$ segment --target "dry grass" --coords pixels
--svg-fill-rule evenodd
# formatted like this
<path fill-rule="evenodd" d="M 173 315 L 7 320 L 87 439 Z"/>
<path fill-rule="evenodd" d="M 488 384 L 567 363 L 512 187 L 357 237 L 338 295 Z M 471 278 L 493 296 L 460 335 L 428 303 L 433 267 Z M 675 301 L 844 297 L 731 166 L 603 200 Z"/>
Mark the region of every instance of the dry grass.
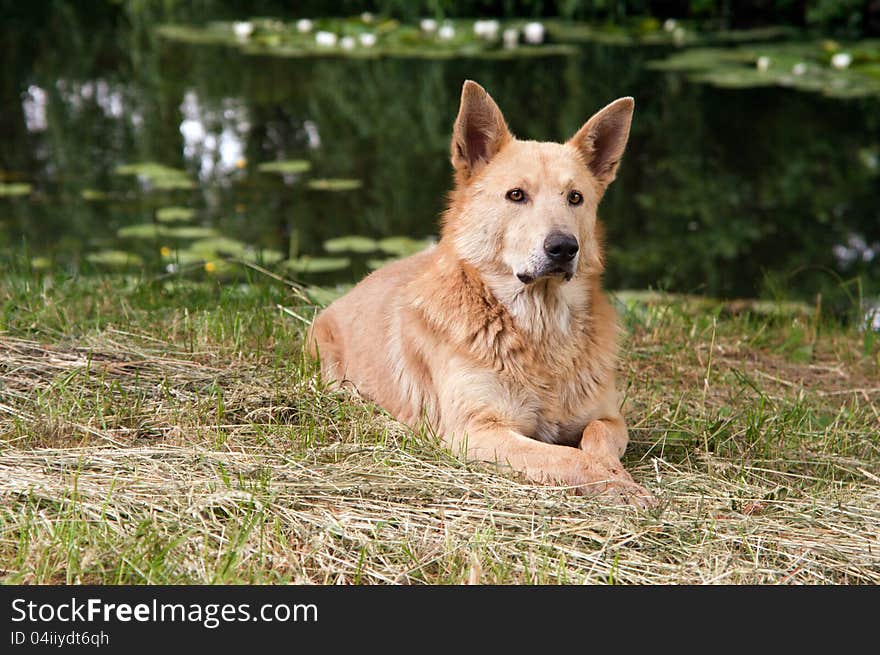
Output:
<path fill-rule="evenodd" d="M 800 319 L 755 319 L 687 314 L 666 303 L 632 306 L 627 317 L 631 333 L 621 374 L 626 381 L 633 443 L 627 462 L 635 478 L 659 493 L 661 508 L 647 512 L 534 486 L 490 467 L 458 461 L 428 434 L 414 434 L 372 406 L 322 389 L 312 367 L 299 353 L 299 324 L 262 297 L 249 304 L 222 303 L 189 312 L 164 295 L 160 312 L 143 299 L 116 289 L 114 300 L 65 296 L 59 290 L 17 307 L 0 342 L 0 580 L 16 583 L 608 583 L 880 583 L 880 369 L 873 345 L 867 352 L 857 331 L 798 328 Z M 102 321 L 84 321 L 110 301 L 122 305 Z"/>

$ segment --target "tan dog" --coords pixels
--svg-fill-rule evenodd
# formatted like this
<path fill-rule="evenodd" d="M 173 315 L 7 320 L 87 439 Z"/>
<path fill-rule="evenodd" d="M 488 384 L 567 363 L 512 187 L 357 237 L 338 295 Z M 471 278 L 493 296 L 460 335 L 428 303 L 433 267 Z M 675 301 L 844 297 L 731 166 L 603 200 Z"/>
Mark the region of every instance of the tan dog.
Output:
<path fill-rule="evenodd" d="M 443 222 L 442 237 L 436 246 L 375 271 L 316 317 L 309 338 L 311 353 L 320 356 L 323 379 L 351 385 L 411 427 L 425 420 L 452 448 L 462 450 L 469 458 L 506 464 L 535 481 L 568 485 L 580 493 L 604 493 L 645 506 L 653 502 L 651 495 L 635 483 L 619 463 L 628 439 L 615 388 L 617 326 L 615 313 L 601 289 L 602 243 L 595 212 L 607 186 L 613 181 L 628 138 L 634 103 L 632 98 L 620 98 L 599 111 L 565 144 L 519 141 L 512 136 L 497 105 L 479 84 L 466 80 L 450 147 L 456 182 Z"/>

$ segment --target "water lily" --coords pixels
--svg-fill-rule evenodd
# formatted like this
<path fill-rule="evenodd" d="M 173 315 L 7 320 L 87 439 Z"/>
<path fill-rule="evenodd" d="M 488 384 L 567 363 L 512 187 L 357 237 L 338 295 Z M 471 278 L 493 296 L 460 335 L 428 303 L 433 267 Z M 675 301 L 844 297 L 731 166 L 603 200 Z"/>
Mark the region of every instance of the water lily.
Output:
<path fill-rule="evenodd" d="M 337 36 L 335 33 L 324 31 L 320 31 L 315 34 L 315 40 L 317 45 L 325 47 L 331 47 L 336 45 L 337 41 Z"/>
<path fill-rule="evenodd" d="M 792 74 L 797 76 L 804 75 L 807 71 L 807 65 L 803 62 L 797 62 L 792 68 Z"/>
<path fill-rule="evenodd" d="M 433 33 L 437 30 L 438 26 L 437 21 L 433 19 L 429 18 L 425 18 L 420 21 L 420 29 L 424 32 L 429 33 Z"/>
<path fill-rule="evenodd" d="M 367 23 L 372 23 L 374 19 L 374 15 L 370 12 L 364 12 L 361 14 L 361 18 L 362 22 Z"/>
<path fill-rule="evenodd" d="M 376 35 L 372 33 L 363 33 L 359 35 L 359 40 L 362 46 L 367 47 L 372 47 L 376 45 L 377 39 Z"/>
<path fill-rule="evenodd" d="M 545 34 L 545 29 L 543 24 L 539 22 L 530 22 L 524 26 L 523 31 L 526 42 L 533 44 L 539 44 L 543 42 Z"/>
<path fill-rule="evenodd" d="M 500 25 L 497 20 L 478 20 L 473 24 L 473 29 L 476 36 L 488 40 L 496 40 L 498 36 Z"/>
<path fill-rule="evenodd" d="M 839 69 L 845 69 L 849 67 L 852 61 L 852 57 L 849 53 L 845 52 L 841 52 L 834 55 L 831 59 L 831 63 L 834 68 Z"/>
<path fill-rule="evenodd" d="M 677 27 L 677 20 L 670 18 L 664 21 L 663 26 L 664 31 L 669 32 L 673 32 Z"/>
<path fill-rule="evenodd" d="M 237 39 L 242 40 L 247 40 L 251 35 L 253 33 L 254 27 L 252 23 L 244 21 L 245 22 L 235 22 L 233 25 L 233 31 Z"/>
<path fill-rule="evenodd" d="M 452 40 L 455 36 L 455 30 L 452 24 L 447 23 L 440 27 L 438 33 L 438 37 L 442 40 Z"/>
<path fill-rule="evenodd" d="M 509 28 L 504 30 L 502 37 L 503 43 L 505 48 L 510 49 L 516 48 L 518 44 L 519 38 L 519 31 L 514 28 Z"/>
<path fill-rule="evenodd" d="M 307 33 L 312 31 L 313 27 L 313 23 L 310 19 L 305 18 L 299 19 L 296 23 L 296 28 L 299 33 Z"/>
<path fill-rule="evenodd" d="M 767 56 L 760 56 L 756 62 L 756 68 L 760 71 L 767 71 L 771 64 L 771 59 Z"/>
<path fill-rule="evenodd" d="M 340 40 L 339 44 L 342 49 L 347 50 L 353 50 L 357 43 L 354 37 L 350 36 L 345 36 Z"/>

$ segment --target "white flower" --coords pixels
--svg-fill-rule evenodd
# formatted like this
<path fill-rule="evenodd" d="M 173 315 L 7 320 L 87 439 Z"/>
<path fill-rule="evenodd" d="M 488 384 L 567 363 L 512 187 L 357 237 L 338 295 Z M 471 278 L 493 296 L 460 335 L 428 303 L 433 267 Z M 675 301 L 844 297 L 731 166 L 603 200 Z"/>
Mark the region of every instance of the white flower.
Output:
<path fill-rule="evenodd" d="M 519 33 L 517 29 L 513 28 L 509 28 L 504 30 L 502 37 L 503 42 L 505 48 L 512 49 L 517 47 L 519 39 Z"/>
<path fill-rule="evenodd" d="M 452 40 L 455 36 L 455 30 L 452 25 L 447 23 L 440 27 L 438 33 L 438 37 L 442 40 Z"/>
<path fill-rule="evenodd" d="M 843 69 L 848 68 L 852 61 L 852 56 L 848 53 L 843 52 L 835 54 L 832 58 L 831 61 L 832 66 L 837 69 Z"/>
<path fill-rule="evenodd" d="M 663 29 L 667 32 L 672 32 L 676 29 L 677 25 L 677 20 L 670 18 L 664 21 L 663 25 Z"/>
<path fill-rule="evenodd" d="M 804 75 L 807 71 L 807 65 L 802 62 L 797 62 L 792 68 L 792 74 L 799 76 Z"/>
<path fill-rule="evenodd" d="M 525 41 L 531 44 L 539 44 L 543 42 L 545 33 L 545 29 L 542 23 L 538 22 L 532 22 L 525 25 L 523 29 Z"/>
<path fill-rule="evenodd" d="M 352 36 L 344 36 L 339 42 L 340 47 L 345 50 L 352 50 L 356 45 L 356 39 Z"/>
<path fill-rule="evenodd" d="M 336 45 L 337 41 L 337 36 L 335 33 L 324 31 L 318 31 L 315 35 L 315 40 L 317 45 L 325 47 L 331 47 Z"/>
<path fill-rule="evenodd" d="M 760 56 L 756 62 L 756 68 L 760 71 L 767 71 L 771 65 L 771 61 L 769 57 L 765 56 Z"/>
<path fill-rule="evenodd" d="M 498 36 L 500 25 L 497 20 L 477 20 L 473 26 L 474 32 L 477 37 L 489 40 L 496 40 Z"/>
<path fill-rule="evenodd" d="M 420 29 L 424 32 L 428 33 L 432 33 L 436 31 L 438 26 L 436 20 L 429 18 L 425 18 L 420 21 Z"/>
<path fill-rule="evenodd" d="M 370 12 L 364 12 L 361 14 L 361 18 L 362 22 L 367 23 L 372 23 L 374 19 L 374 15 Z"/>
<path fill-rule="evenodd" d="M 242 40 L 247 40 L 253 32 L 254 28 L 253 24 L 249 22 L 235 22 L 233 25 L 233 30 L 237 39 Z"/>
<path fill-rule="evenodd" d="M 313 22 L 306 18 L 302 18 L 304 19 L 299 19 L 296 23 L 296 28 L 298 32 L 303 33 L 307 33 L 312 31 L 313 27 Z"/>
<path fill-rule="evenodd" d="M 359 35 L 359 40 L 362 46 L 367 47 L 372 47 L 377 43 L 377 38 L 375 34 L 371 33 L 363 33 Z"/>

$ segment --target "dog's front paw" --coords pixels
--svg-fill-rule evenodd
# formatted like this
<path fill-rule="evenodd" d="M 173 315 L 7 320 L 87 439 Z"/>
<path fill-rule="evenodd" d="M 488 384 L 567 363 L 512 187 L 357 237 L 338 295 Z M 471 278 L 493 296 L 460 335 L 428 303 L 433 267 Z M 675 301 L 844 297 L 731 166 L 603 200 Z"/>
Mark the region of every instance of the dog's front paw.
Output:
<path fill-rule="evenodd" d="M 597 466 L 591 472 L 591 480 L 577 486 L 576 490 L 579 495 L 594 496 L 609 500 L 616 504 L 628 504 L 644 509 L 650 509 L 657 506 L 658 501 L 652 493 L 632 480 L 631 476 L 619 465 Z"/>

